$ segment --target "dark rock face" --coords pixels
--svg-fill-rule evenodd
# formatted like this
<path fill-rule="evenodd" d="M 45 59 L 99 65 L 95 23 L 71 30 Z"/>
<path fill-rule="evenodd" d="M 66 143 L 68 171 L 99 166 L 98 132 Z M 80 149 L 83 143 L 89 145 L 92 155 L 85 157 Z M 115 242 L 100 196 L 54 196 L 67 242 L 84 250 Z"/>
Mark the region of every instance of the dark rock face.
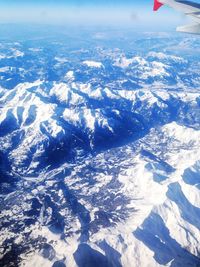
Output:
<path fill-rule="evenodd" d="M 59 261 L 55 261 L 57 262 L 53 262 L 55 263 L 51 266 L 54 267 L 65 267 L 67 266 L 63 263 L 65 262 Z"/>
<path fill-rule="evenodd" d="M 51 261 L 54 259 L 55 255 L 55 251 L 51 245 L 49 244 L 44 244 L 41 251 L 41 255 L 45 258 L 50 260 Z"/>
<path fill-rule="evenodd" d="M 105 267 L 115 267 L 109 262 L 108 258 L 99 252 L 91 248 L 89 245 L 85 244 L 80 244 L 77 250 L 74 254 L 74 258 L 76 262 L 76 264 L 80 267 L 94 267 L 92 266 L 100 267 L 104 266 Z"/>

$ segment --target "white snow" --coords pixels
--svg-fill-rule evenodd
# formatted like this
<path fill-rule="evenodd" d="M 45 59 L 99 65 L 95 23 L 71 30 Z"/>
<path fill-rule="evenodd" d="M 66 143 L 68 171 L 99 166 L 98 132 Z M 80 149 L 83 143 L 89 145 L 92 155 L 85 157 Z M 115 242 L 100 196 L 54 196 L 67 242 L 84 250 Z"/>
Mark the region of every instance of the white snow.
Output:
<path fill-rule="evenodd" d="M 104 65 L 100 62 L 88 60 L 84 61 L 83 60 L 83 64 L 89 66 L 87 67 L 96 68 L 102 68 L 103 66 Z"/>
<path fill-rule="evenodd" d="M 117 59 L 115 63 L 114 62 L 114 66 L 117 66 L 122 68 L 126 68 L 135 61 L 133 60 L 135 59 L 130 58 L 132 59 L 127 59 L 126 57 L 122 57 L 118 59 Z"/>
<path fill-rule="evenodd" d="M 16 49 L 12 49 L 13 53 L 13 57 L 23 57 L 24 56 L 24 52 L 20 51 Z"/>
<path fill-rule="evenodd" d="M 143 73 L 141 73 L 141 76 L 143 79 L 147 79 L 149 77 L 168 77 L 171 75 L 167 72 L 168 66 L 165 64 L 160 62 L 154 61 L 152 63 L 148 63 L 148 65 L 142 68 L 143 67 L 139 67 L 140 69 Z"/>
<path fill-rule="evenodd" d="M 55 57 L 55 60 L 62 64 L 62 63 L 66 63 L 70 61 L 66 58 L 62 57 L 63 58 L 59 57 Z"/>
<path fill-rule="evenodd" d="M 158 60 L 162 61 L 163 60 L 167 60 L 171 62 L 172 61 L 177 63 L 186 64 L 187 62 L 187 60 L 186 60 L 181 57 L 176 56 L 172 55 L 170 55 L 160 52 L 149 52 L 147 56 L 149 57 L 153 57 L 157 59 Z"/>
<path fill-rule="evenodd" d="M 11 70 L 11 67 L 7 66 L 6 67 L 2 67 L 0 68 L 0 72 L 7 72 Z"/>
<path fill-rule="evenodd" d="M 54 84 L 51 90 L 50 91 L 50 96 L 55 96 L 62 102 L 68 103 L 70 98 L 70 89 L 68 85 L 64 83 L 54 83 Z"/>
<path fill-rule="evenodd" d="M 74 75 L 74 71 L 68 71 L 65 76 L 66 79 L 72 81 L 75 79 Z"/>

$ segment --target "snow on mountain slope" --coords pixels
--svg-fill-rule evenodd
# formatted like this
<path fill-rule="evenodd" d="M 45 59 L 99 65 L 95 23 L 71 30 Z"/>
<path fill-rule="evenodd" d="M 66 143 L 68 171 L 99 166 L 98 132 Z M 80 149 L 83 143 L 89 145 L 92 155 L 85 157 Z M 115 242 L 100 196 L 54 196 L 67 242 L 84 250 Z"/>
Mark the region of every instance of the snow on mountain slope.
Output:
<path fill-rule="evenodd" d="M 130 262 L 135 266 L 162 266 L 173 261 L 173 266 L 198 266 L 199 262 L 198 256 L 199 250 L 199 205 L 199 189 L 185 182 L 183 178 L 185 171 L 192 167 L 199 158 L 199 131 L 187 129 L 173 122 L 157 130 L 153 129 L 143 140 L 120 148 L 114 148 L 89 159 L 85 163 L 76 166 L 72 174 L 64 179 L 69 188 L 67 190 L 61 181 L 56 181 L 55 177 L 66 177 L 63 172 L 64 166 L 60 168 L 52 175 L 48 174 L 38 180 L 32 191 L 26 197 L 31 200 L 47 190 L 54 202 L 61 217 L 61 222 L 54 222 L 53 224 L 56 230 L 51 229 L 54 207 L 50 206 L 48 213 L 43 210 L 42 223 L 34 224 L 27 230 L 35 234 L 29 238 L 37 239 L 46 238 L 45 242 L 53 244 L 57 259 L 67 258 L 67 263 L 71 266 L 76 266 L 72 255 L 76 250 L 80 239 L 87 240 L 87 229 L 83 225 L 87 220 L 86 214 L 90 214 L 89 221 L 90 238 L 88 242 L 92 249 L 99 251 L 103 254 L 108 253 L 107 249 L 110 247 L 119 253 L 121 265 L 126 267 Z M 51 266 L 51 258 L 44 260 L 41 256 L 42 250 L 36 250 L 32 255 L 22 256 L 29 264 L 40 257 L 45 266 Z M 76 196 L 73 201 L 77 208 L 72 208 L 73 215 L 65 208 L 64 199 L 70 196 L 73 192 Z M 164 142 L 167 154 L 160 156 L 158 150 L 154 151 L 156 146 L 162 146 Z M 161 136 L 159 144 L 155 137 L 155 130 Z M 60 235 L 64 231 L 65 239 L 60 241 Z M 77 209 L 82 209 L 84 206 L 83 213 L 77 213 Z M 33 181 L 26 180 L 28 188 Z M 65 220 L 63 231 L 60 223 Z M 55 191 L 59 196 L 58 200 L 54 197 Z M 175 133 L 175 141 L 171 141 L 173 134 Z M 185 157 L 191 160 L 185 164 Z M 31 207 L 22 206 L 25 211 Z M 194 141 L 194 149 L 189 145 Z M 174 160 L 174 151 L 178 152 Z M 51 203 L 46 198 L 45 203 Z M 185 136 L 184 143 L 181 135 Z M 97 172 L 96 168 L 102 170 Z M 68 227 L 72 229 L 69 233 Z"/>
<path fill-rule="evenodd" d="M 13 266 L 39 266 L 54 267 L 63 266 L 147 267 L 167 266 L 176 267 L 200 267 L 199 225 L 200 213 L 200 154 L 199 63 L 199 56 L 183 44 L 191 44 L 196 48 L 199 41 L 194 38 L 172 38 L 165 34 L 158 38 L 153 35 L 131 37 L 122 44 L 118 35 L 108 42 L 103 39 L 96 46 L 93 32 L 87 41 L 80 39 L 81 50 L 77 45 L 77 36 L 66 41 L 66 35 L 52 41 L 52 37 L 12 43 L 1 43 L 0 52 L 0 110 L 0 265 L 8 267 Z M 176 47 L 184 47 L 183 51 L 176 52 Z"/>
<path fill-rule="evenodd" d="M 103 66 L 101 62 L 98 62 L 86 60 L 86 61 L 83 62 L 83 64 L 87 65 L 89 67 L 99 68 L 103 67 Z"/>
<path fill-rule="evenodd" d="M 182 109 L 189 108 L 192 104 L 192 112 L 198 113 L 198 107 L 197 94 L 191 92 L 188 97 L 191 95 L 192 100 L 187 101 L 182 93 L 171 93 L 146 89 L 131 92 L 117 91 L 112 91 L 108 88 L 102 89 L 100 98 L 93 98 L 93 91 L 91 87 L 73 83 L 71 86 L 63 83 L 44 83 L 40 80 L 33 83 L 20 84 L 13 89 L 4 93 L 0 99 L 1 103 L 5 103 L 0 115 L 1 129 L 0 143 L 5 151 L 9 148 L 9 157 L 13 169 L 22 167 L 25 172 L 30 170 L 31 164 L 41 156 L 51 147 L 51 142 L 55 142 L 55 151 L 59 150 L 59 146 L 56 142 L 60 142 L 64 146 L 68 143 L 67 151 L 72 149 L 75 154 L 77 148 L 85 149 L 103 147 L 102 141 L 105 146 L 112 146 L 113 142 L 121 142 L 126 137 L 132 138 L 142 134 L 149 130 L 150 124 L 162 124 L 172 120 L 172 116 L 176 115 L 178 121 L 186 120 L 182 116 Z M 72 142 L 78 143 L 76 148 L 76 144 L 70 148 Z M 189 123 L 194 125 L 194 118 Z M 107 139 L 110 143 L 110 145 L 106 143 Z M 15 146 L 17 139 L 18 145 Z M 116 106 L 119 101 L 120 105 Z M 29 162 L 27 165 L 27 158 Z"/>

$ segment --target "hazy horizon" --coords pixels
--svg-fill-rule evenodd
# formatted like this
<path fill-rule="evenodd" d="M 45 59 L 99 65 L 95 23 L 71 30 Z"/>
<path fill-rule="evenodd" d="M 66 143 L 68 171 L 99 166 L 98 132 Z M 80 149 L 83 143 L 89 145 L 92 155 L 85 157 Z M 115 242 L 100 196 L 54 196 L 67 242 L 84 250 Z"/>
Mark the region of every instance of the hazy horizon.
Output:
<path fill-rule="evenodd" d="M 186 18 L 182 15 L 178 14 L 172 10 L 166 7 L 162 8 L 159 12 L 156 13 L 152 11 L 153 1 L 132 1 L 128 0 L 124 1 L 115 1 L 111 0 L 105 1 L 88 1 L 75 0 L 65 1 L 61 0 L 55 1 L 48 1 L 44 0 L 40 1 L 34 1 L 30 0 L 29 2 L 22 0 L 2 0 L 0 3 L 0 23 L 21 23 L 26 22 L 30 23 L 55 24 L 77 24 L 86 25 L 90 24 L 95 25 L 113 25 L 132 26 L 139 29 L 139 28 L 150 30 L 159 28 L 161 30 L 172 29 L 177 25 L 186 21 Z"/>

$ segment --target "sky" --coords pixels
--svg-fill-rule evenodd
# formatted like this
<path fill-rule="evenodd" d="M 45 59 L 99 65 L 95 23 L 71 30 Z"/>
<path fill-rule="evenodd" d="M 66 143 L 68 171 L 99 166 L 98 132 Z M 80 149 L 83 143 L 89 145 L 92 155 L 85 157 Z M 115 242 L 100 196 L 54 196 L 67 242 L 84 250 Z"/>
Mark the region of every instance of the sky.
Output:
<path fill-rule="evenodd" d="M 91 6 L 96 5 L 100 6 L 105 5 L 136 5 L 142 5 L 146 4 L 151 1 L 145 0 L 0 0 L 0 4 L 5 5 L 25 5 L 23 4 L 30 5 L 63 5 L 70 6 L 68 5 L 75 6 Z"/>
<path fill-rule="evenodd" d="M 163 29 L 169 28 L 171 29 L 180 23 L 184 23 L 185 19 L 183 15 L 178 14 L 174 11 L 165 7 L 156 13 L 152 11 L 153 5 L 153 0 L 0 0 L 0 23 L 30 22 L 31 23 L 60 24 L 89 24 L 96 25 L 94 24 L 107 25 L 127 25 L 136 27 L 146 27 L 150 28 L 157 27 L 163 27 Z"/>

